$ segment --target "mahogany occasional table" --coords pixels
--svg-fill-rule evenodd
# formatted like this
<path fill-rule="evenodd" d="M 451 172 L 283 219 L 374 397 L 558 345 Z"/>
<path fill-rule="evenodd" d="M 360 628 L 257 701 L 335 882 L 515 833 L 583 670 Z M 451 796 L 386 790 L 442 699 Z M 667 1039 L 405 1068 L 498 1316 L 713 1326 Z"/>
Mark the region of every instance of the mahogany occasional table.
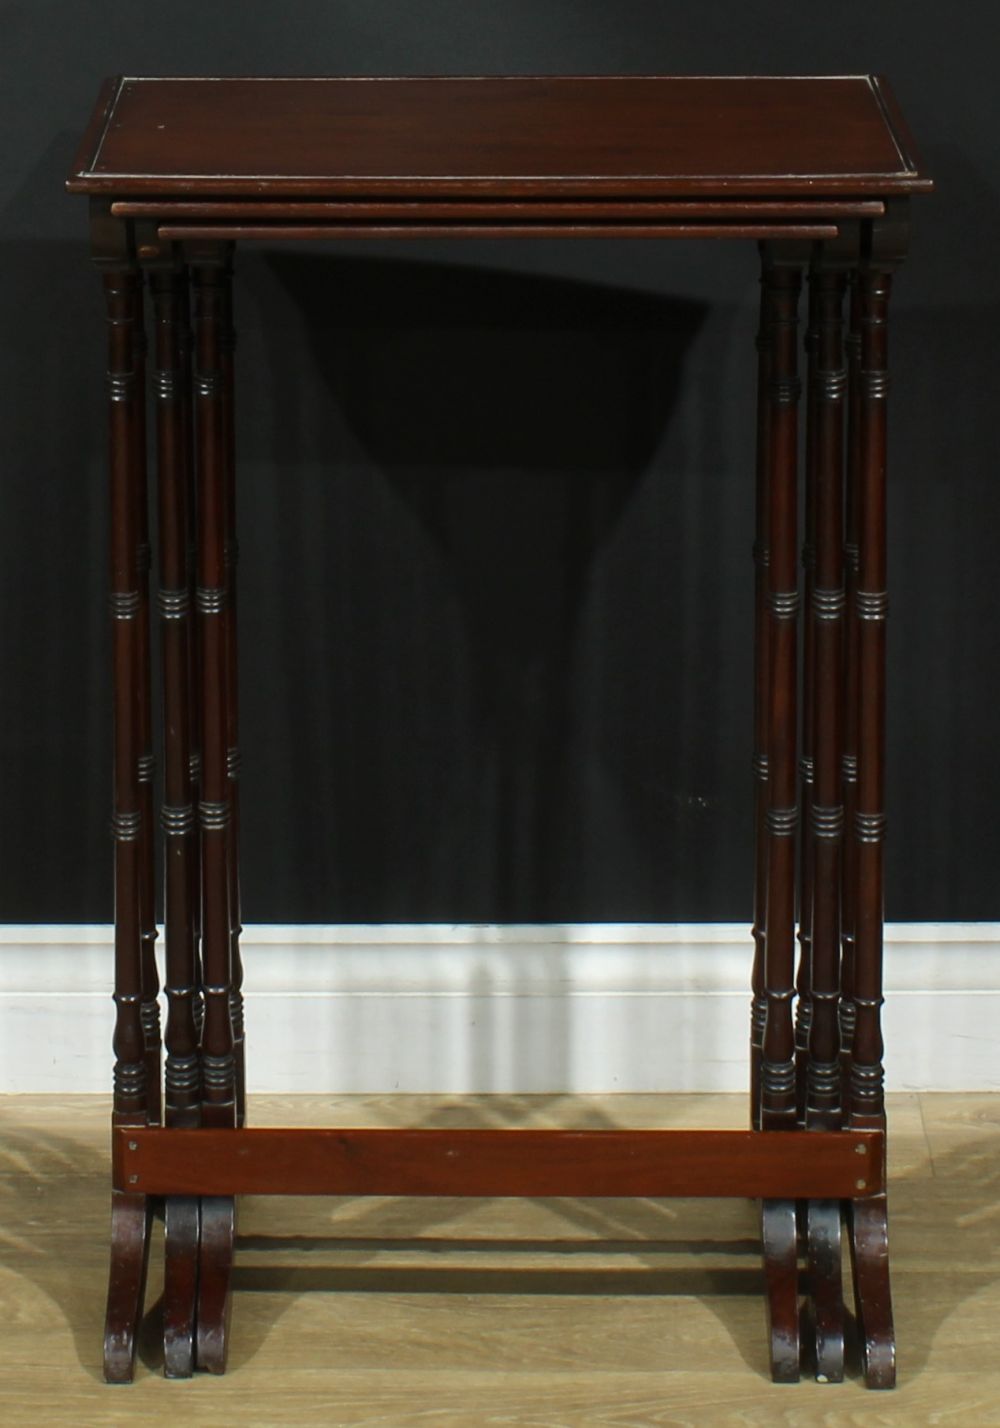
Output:
<path fill-rule="evenodd" d="M 759 1197 L 773 1377 L 786 1382 L 800 1376 L 800 1293 L 807 1298 L 817 1377 L 837 1381 L 844 1371 L 841 1223 L 850 1248 L 865 1381 L 873 1388 L 894 1384 L 895 1358 L 888 1269 L 881 1009 L 885 719 L 887 318 L 892 274 L 906 253 L 909 195 L 931 189 L 890 89 L 882 78 L 586 77 L 111 80 L 104 84 L 66 187 L 90 197 L 92 256 L 101 274 L 107 311 L 114 706 L 115 984 L 112 1239 L 104 1366 L 110 1382 L 131 1379 L 154 1207 L 163 1202 L 165 1222 L 165 1364 L 168 1377 L 225 1369 L 236 1194 Z M 422 236 L 756 240 L 762 260 L 756 459 L 754 757 L 756 817 L 751 1035 L 751 1128 L 745 1131 L 246 1129 L 240 926 L 232 256 L 235 241 Z M 145 402 L 148 366 L 155 407 L 158 520 L 157 596 L 164 737 L 160 810 L 165 920 L 166 1063 L 162 1081 L 155 940 L 156 856 Z M 804 274 L 808 278 L 803 499 L 798 482 L 798 309 Z M 147 354 L 144 311 L 148 276 L 153 340 Z"/>

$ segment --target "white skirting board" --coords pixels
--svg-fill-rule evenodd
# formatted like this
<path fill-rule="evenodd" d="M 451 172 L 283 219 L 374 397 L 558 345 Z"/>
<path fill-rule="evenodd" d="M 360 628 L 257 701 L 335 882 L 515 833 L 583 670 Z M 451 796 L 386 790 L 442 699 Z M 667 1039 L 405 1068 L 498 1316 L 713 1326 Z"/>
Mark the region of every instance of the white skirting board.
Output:
<path fill-rule="evenodd" d="M 252 926 L 244 934 L 248 1085 L 252 1091 L 335 1093 L 582 1093 L 745 1090 L 747 1080 L 750 937 L 742 924 Z M 893 924 L 886 928 L 884 1026 L 889 1090 L 1000 1090 L 1000 923 Z M 107 926 L 0 926 L 0 1092 L 102 1093 L 110 1087 L 112 932 Z"/>

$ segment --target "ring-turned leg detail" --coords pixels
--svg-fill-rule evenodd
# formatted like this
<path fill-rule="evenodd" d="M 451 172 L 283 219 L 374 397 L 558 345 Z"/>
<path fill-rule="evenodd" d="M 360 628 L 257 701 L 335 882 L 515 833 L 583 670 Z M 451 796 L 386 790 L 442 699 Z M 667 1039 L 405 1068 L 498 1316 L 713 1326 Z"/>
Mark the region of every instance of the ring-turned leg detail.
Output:
<path fill-rule="evenodd" d="M 795 954 L 795 858 L 797 821 L 796 710 L 797 618 L 799 599 L 797 581 L 797 315 L 802 271 L 796 263 L 782 264 L 765 260 L 764 280 L 767 287 L 770 342 L 768 477 L 769 554 L 767 592 L 768 646 L 767 739 L 768 777 L 766 818 L 767 891 L 764 984 L 766 1011 L 761 1066 L 761 1129 L 796 1132 L 796 1064 L 792 1006 Z M 799 1334 L 796 1208 L 794 1200 L 764 1201 L 762 1209 L 762 1244 L 768 1305 L 772 1371 L 776 1381 L 793 1381 L 799 1377 Z"/>
<path fill-rule="evenodd" d="M 153 751 L 149 580 L 151 564 L 146 459 L 146 366 L 147 344 L 144 320 L 144 282 L 142 272 L 137 272 L 133 291 L 132 336 L 133 357 L 132 412 L 130 427 L 133 449 L 137 590 L 140 598 L 137 619 L 138 666 L 137 697 L 138 776 L 141 817 L 139 840 L 139 886 L 142 974 L 142 1016 L 146 1054 L 147 1112 L 149 1124 L 160 1125 L 162 1117 L 161 1077 L 162 1063 L 158 975 L 156 959 L 156 898 L 154 788 L 155 758 Z"/>
<path fill-rule="evenodd" d="M 132 336 L 136 312 L 136 274 L 131 264 L 102 263 L 107 318 L 110 506 L 110 606 L 112 624 L 113 706 L 113 799 L 115 943 L 114 994 L 115 1007 L 113 1125 L 144 1127 L 148 1118 L 147 1047 L 142 1011 L 144 985 L 142 960 L 141 863 L 142 796 L 139 782 L 140 722 L 137 696 L 141 665 L 137 484 L 140 476 L 136 435 L 136 347 Z M 110 1382 L 130 1381 L 133 1373 L 136 1329 L 141 1318 L 152 1208 L 146 1197 L 115 1191 L 112 1196 L 111 1256 L 105 1334 L 105 1375 Z"/>
<path fill-rule="evenodd" d="M 754 562 L 754 749 L 753 753 L 754 809 L 753 959 L 750 1043 L 750 1121 L 753 1128 L 760 1129 L 761 1097 L 760 1076 L 767 1005 L 765 990 L 767 879 L 768 734 L 769 656 L 768 571 L 769 559 L 769 476 L 771 343 L 771 287 L 765 262 L 760 276 L 760 312 L 758 332 L 757 425 Z"/>
<path fill-rule="evenodd" d="M 240 941 L 242 931 L 239 862 L 239 782 L 240 778 L 237 592 L 238 542 L 236 524 L 235 401 L 234 371 L 236 338 L 233 320 L 232 273 L 232 250 L 221 273 L 219 343 L 219 361 L 222 380 L 222 436 L 225 473 L 226 516 L 225 561 L 228 594 L 224 613 L 226 676 L 227 763 L 230 810 L 227 857 L 231 928 L 230 935 L 231 982 L 230 1007 L 234 1047 L 236 1122 L 239 1127 L 246 1123 L 246 1095 L 243 975 Z"/>
<path fill-rule="evenodd" d="M 853 981 L 855 1024 L 850 1071 L 850 1127 L 858 1129 L 885 1129 L 882 1006 L 885 720 L 885 634 L 887 610 L 886 572 L 886 400 L 888 389 L 888 306 L 892 279 L 889 273 L 866 267 L 858 275 L 861 343 L 859 382 L 860 469 L 858 523 L 859 550 L 855 613 L 858 668 L 857 696 L 858 756 L 856 803 L 851 833 L 855 846 L 855 934 Z M 891 1388 L 895 1379 L 895 1346 L 889 1282 L 887 1214 L 885 1196 L 853 1201 L 850 1216 L 855 1289 L 866 1382 L 871 1388 Z"/>
<path fill-rule="evenodd" d="M 799 770 L 799 866 L 798 931 L 799 953 L 796 983 L 795 1040 L 796 1079 L 796 1112 L 798 1124 L 805 1124 L 806 1074 L 812 1012 L 812 954 L 815 845 L 811 818 L 814 776 L 814 713 L 816 705 L 816 671 L 814 626 L 811 616 L 816 577 L 816 513 L 819 451 L 819 275 L 813 266 L 808 277 L 808 320 L 804 346 L 807 361 L 804 505 L 804 536 L 801 554 L 804 600 L 802 643 L 801 718 Z M 800 1228 L 804 1231 L 804 1207 L 800 1207 Z"/>
<path fill-rule="evenodd" d="M 183 582 L 188 589 L 188 628 L 187 669 L 189 746 L 186 803 L 197 813 L 201 799 L 201 752 L 200 633 L 197 620 L 197 511 L 198 499 L 194 445 L 193 340 L 189 270 L 182 261 L 177 271 L 177 351 L 179 390 L 180 441 L 185 517 L 182 539 L 184 544 Z M 201 948 L 201 847 L 199 822 L 196 815 L 190 841 L 190 913 L 192 928 L 194 979 L 193 1013 L 199 1046 L 204 1022 L 203 982 Z"/>
<path fill-rule="evenodd" d="M 199 809 L 201 840 L 202 973 L 205 1014 L 202 1035 L 202 1122 L 216 1128 L 235 1126 L 235 1083 L 231 1001 L 232 984 L 229 861 L 230 797 L 228 700 L 226 530 L 226 471 L 219 341 L 221 313 L 221 253 L 216 248 L 197 256 L 193 264 L 195 291 L 196 412 L 198 509 L 197 524 L 197 604 L 199 634 L 201 723 L 201 799 Z"/>
<path fill-rule="evenodd" d="M 845 370 L 843 344 L 844 273 L 822 267 L 822 255 L 810 278 L 814 334 L 810 452 L 812 468 L 812 565 L 806 621 L 809 638 L 808 678 L 811 690 L 808 711 L 811 768 L 805 846 L 810 865 L 810 1010 L 805 1060 L 804 1115 L 807 1132 L 840 1130 L 842 1123 L 839 1005 L 840 997 L 840 886 L 844 819 L 842 802 L 843 576 L 843 491 Z M 814 1200 L 806 1208 L 806 1250 L 817 1378 L 828 1383 L 842 1380 L 844 1371 L 844 1312 L 841 1258 L 841 1207 L 838 1200 Z"/>
<path fill-rule="evenodd" d="M 845 1119 L 850 1110 L 850 1068 L 856 1017 L 854 998 L 854 956 L 857 890 L 856 844 L 853 834 L 857 787 L 858 709 L 858 636 L 857 607 L 859 491 L 861 462 L 860 425 L 860 376 L 861 354 L 860 299 L 857 274 L 851 274 L 849 331 L 845 341 L 848 379 L 844 557 L 845 613 L 842 785 L 845 836 L 843 845 L 841 904 L 841 967 L 839 1016 L 842 1107 Z"/>
<path fill-rule="evenodd" d="M 235 1127 L 237 1116 L 232 1001 L 233 988 L 230 842 L 231 806 L 228 699 L 229 683 L 227 536 L 227 466 L 220 338 L 224 317 L 225 253 L 218 244 L 195 249 L 191 256 L 195 298 L 195 365 L 197 480 L 197 588 L 201 754 L 201 917 L 204 1018 L 202 1033 L 202 1124 L 215 1128 Z M 200 1369 L 222 1374 L 226 1363 L 235 1221 L 233 1197 L 206 1197 L 202 1198 L 195 1364 Z"/>
<path fill-rule="evenodd" d="M 188 476 L 185 452 L 186 404 L 180 332 L 186 321 L 186 291 L 179 272 L 172 266 L 151 273 L 155 318 L 155 389 L 157 416 L 161 646 L 163 685 L 164 804 L 161 813 L 164 837 L 164 915 L 166 939 L 166 992 L 167 1004 L 165 1090 L 166 1127 L 196 1127 L 200 1122 L 201 1080 L 196 1014 L 198 979 L 192 894 L 196 853 L 194 809 L 190 800 L 191 700 L 189 687 L 192 612 L 187 579 Z M 168 1196 L 165 1203 L 164 1328 L 164 1373 L 169 1378 L 189 1377 L 194 1371 L 199 1242 L 199 1203 L 197 1198 Z"/>
<path fill-rule="evenodd" d="M 767 884 L 765 994 L 767 1004 L 761 1072 L 762 1126 L 766 1131 L 796 1128 L 795 1051 L 792 1008 L 795 952 L 795 855 L 798 818 L 796 752 L 796 694 L 798 590 L 797 577 L 797 404 L 799 396 L 796 343 L 798 299 L 802 280 L 799 266 L 768 265 L 764 276 L 771 289 L 772 368 L 770 381 L 769 506 L 770 546 L 768 573 L 769 663 L 768 731 Z"/>

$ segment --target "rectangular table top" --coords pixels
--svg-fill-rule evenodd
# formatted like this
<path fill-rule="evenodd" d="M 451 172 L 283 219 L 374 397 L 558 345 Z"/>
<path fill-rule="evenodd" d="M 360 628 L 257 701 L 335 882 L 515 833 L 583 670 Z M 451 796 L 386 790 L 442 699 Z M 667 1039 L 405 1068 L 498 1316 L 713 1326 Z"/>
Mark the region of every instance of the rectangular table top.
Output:
<path fill-rule="evenodd" d="M 896 195 L 930 188 L 895 100 L 881 77 L 510 76 L 397 78 L 117 78 L 105 82 L 67 185 L 69 191 L 122 197 L 183 194 L 253 197 L 600 197 L 676 198 L 691 195 L 823 198 L 838 195 Z"/>

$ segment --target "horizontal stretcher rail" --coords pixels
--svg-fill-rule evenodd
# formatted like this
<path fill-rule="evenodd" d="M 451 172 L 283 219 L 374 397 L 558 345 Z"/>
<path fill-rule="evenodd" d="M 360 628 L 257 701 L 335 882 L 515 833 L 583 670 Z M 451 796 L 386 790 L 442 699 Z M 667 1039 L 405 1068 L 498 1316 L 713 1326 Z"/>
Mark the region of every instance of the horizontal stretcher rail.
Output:
<path fill-rule="evenodd" d="M 256 239 L 309 240 L 329 238 L 496 238 L 511 237 L 708 239 L 774 239 L 819 240 L 836 238 L 840 231 L 834 223 L 751 223 L 549 222 L 518 223 L 485 221 L 477 223 L 445 222 L 382 223 L 268 224 L 238 222 L 201 224 L 191 223 L 160 224 L 157 235 L 164 241 Z"/>
<path fill-rule="evenodd" d="M 113 1133 L 113 1181 L 116 1189 L 150 1195 L 224 1195 L 247 1194 L 364 1195 L 817 1198 L 859 1198 L 883 1190 L 884 1138 L 883 1132 L 769 1132 L 729 1130 L 375 1129 L 258 1128 L 246 1129 L 118 1128 Z"/>
<path fill-rule="evenodd" d="M 522 218 L 592 219 L 596 220 L 646 218 L 681 220 L 755 219 L 761 221 L 804 219 L 811 221 L 882 216 L 886 205 L 880 200 L 786 200 L 764 199 L 714 200 L 634 200 L 612 199 L 570 200 L 540 198 L 517 200 L 451 200 L 430 198 L 419 200 L 341 200 L 337 201 L 169 199 L 159 200 L 115 200 L 111 205 L 112 216 L 125 218 L 202 219 L 356 220 Z"/>

